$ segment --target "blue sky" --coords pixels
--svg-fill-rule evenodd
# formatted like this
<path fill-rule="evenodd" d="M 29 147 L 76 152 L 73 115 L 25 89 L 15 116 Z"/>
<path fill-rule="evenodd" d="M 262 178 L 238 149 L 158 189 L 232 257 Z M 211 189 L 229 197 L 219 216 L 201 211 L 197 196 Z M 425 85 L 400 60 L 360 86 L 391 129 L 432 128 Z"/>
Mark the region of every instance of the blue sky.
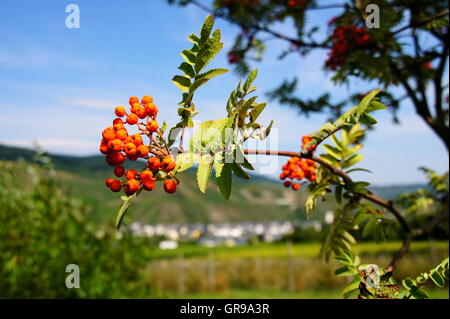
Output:
<path fill-rule="evenodd" d="M 126 104 L 129 96 L 153 95 L 160 110 L 159 118 L 175 125 L 177 119 L 176 110 L 181 93 L 170 81 L 181 61 L 179 52 L 188 47 L 187 35 L 198 30 L 206 14 L 197 8 L 168 7 L 165 0 L 108 1 L 104 0 L 50 1 L 5 0 L 0 2 L 0 111 L 2 122 L 0 129 L 0 143 L 31 147 L 35 141 L 50 152 L 80 155 L 96 154 L 102 129 L 111 123 L 114 106 Z M 376 184 L 401 184 L 425 181 L 417 167 L 424 165 L 442 172 L 448 168 L 448 156 L 442 144 L 415 114 L 412 108 L 406 105 L 399 114 L 403 125 L 393 125 L 389 112 L 377 114 L 380 123 L 375 131 L 370 133 L 362 153 L 366 159 L 359 165 L 376 172 L 372 174 L 355 174 L 355 178 L 364 178 Z M 277 54 L 287 45 L 281 41 L 271 40 L 264 63 L 256 65 L 260 71 L 256 82 L 261 100 L 267 99 L 263 94 L 276 86 L 285 78 L 300 77 L 299 94 L 305 97 L 315 97 L 329 90 L 337 101 L 354 92 L 364 92 L 376 88 L 376 84 L 353 81 L 349 85 L 336 87 L 330 80 L 331 74 L 325 74 L 322 68 L 326 51 L 315 52 L 302 60 L 295 54 L 281 61 L 277 60 Z M 301 135 L 313 132 L 323 124 L 326 115 L 299 117 L 295 111 L 271 102 L 261 118 L 262 124 L 274 119 L 278 130 L 279 148 L 285 150 L 298 150 Z M 225 115 L 225 100 L 239 79 L 233 71 L 215 79 L 199 91 L 196 104 L 201 111 L 198 121 L 219 118 Z M 213 63 L 213 67 L 228 67 L 226 53 L 232 44 L 237 28 L 219 19 L 216 25 L 222 30 L 225 48 Z M 81 22 L 79 30 L 65 28 L 65 9 L 70 2 L 79 5 Z M 325 22 L 337 12 L 316 12 L 311 21 Z M 288 23 L 276 27 L 284 32 L 291 32 Z M 286 159 L 273 159 L 274 163 L 281 166 Z"/>

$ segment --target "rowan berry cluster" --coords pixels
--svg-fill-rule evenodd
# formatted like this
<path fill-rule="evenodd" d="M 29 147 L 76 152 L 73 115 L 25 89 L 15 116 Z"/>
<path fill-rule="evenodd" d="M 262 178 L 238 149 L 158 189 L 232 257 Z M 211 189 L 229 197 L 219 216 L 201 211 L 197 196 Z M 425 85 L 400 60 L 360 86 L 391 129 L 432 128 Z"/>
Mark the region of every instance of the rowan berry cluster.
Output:
<path fill-rule="evenodd" d="M 288 2 L 288 6 L 292 8 L 299 7 L 303 5 L 304 4 L 304 0 L 289 0 Z"/>
<path fill-rule="evenodd" d="M 317 178 L 316 174 L 317 164 L 313 160 L 309 159 L 303 159 L 299 157 L 291 157 L 287 162 L 282 168 L 282 172 L 279 179 L 284 180 L 284 187 L 290 187 L 296 191 L 301 188 L 302 184 L 307 182 L 298 183 L 305 179 L 310 182 L 314 182 Z M 310 136 L 304 136 L 302 139 L 302 148 L 304 149 L 307 144 L 312 140 Z M 314 146 L 308 148 L 308 150 L 312 150 Z M 294 180 L 300 181 L 295 183 Z"/>
<path fill-rule="evenodd" d="M 331 37 L 333 39 L 332 48 L 330 52 L 328 53 L 329 57 L 326 61 L 326 66 L 332 70 L 335 70 L 343 65 L 350 51 L 353 50 L 362 49 L 366 47 L 371 38 L 367 30 L 362 27 L 358 28 L 354 26 L 345 26 L 341 27 L 336 27 Z"/>
<path fill-rule="evenodd" d="M 171 173 L 176 166 L 175 160 L 171 156 L 166 142 L 156 120 L 158 112 L 158 109 L 153 102 L 153 97 L 145 95 L 140 101 L 138 97 L 130 97 L 129 101 L 130 107 L 130 113 L 126 111 L 125 107 L 119 106 L 115 108 L 115 113 L 117 117 L 113 122 L 113 125 L 108 127 L 103 131 L 100 148 L 100 152 L 106 155 L 106 160 L 109 165 L 114 167 L 114 174 L 117 179 L 112 178 L 106 179 L 106 186 L 114 192 L 119 192 L 124 188 L 126 194 L 130 196 L 143 189 L 149 191 L 153 190 L 157 181 L 163 181 L 165 191 L 168 193 L 175 193 L 178 181 Z M 126 170 L 123 165 L 126 160 L 136 161 L 143 158 L 147 161 L 146 166 L 140 173 L 133 169 Z M 130 134 L 125 125 L 136 126 L 139 133 Z M 149 142 L 145 143 L 144 138 L 148 138 Z"/>
<path fill-rule="evenodd" d="M 243 54 L 242 51 L 229 51 L 228 54 L 228 62 L 231 64 L 236 64 L 240 62 L 243 58 Z"/>

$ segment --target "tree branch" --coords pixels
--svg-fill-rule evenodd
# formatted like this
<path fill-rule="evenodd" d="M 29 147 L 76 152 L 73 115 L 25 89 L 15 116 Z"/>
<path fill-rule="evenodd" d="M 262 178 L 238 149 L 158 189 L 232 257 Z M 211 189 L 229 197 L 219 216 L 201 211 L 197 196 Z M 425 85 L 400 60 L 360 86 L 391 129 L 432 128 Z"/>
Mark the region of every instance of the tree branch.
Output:
<path fill-rule="evenodd" d="M 190 3 L 211 14 L 217 17 L 225 20 L 237 25 L 241 27 L 248 27 L 253 29 L 259 31 L 269 34 L 275 37 L 289 42 L 294 45 L 299 46 L 311 48 L 320 48 L 329 49 L 332 48 L 324 43 L 311 42 L 307 42 L 301 41 L 295 38 L 289 37 L 273 30 L 268 28 L 267 26 L 262 26 L 255 24 L 248 25 L 244 25 L 240 22 L 215 10 L 196 0 L 191 0 Z M 335 8 L 335 5 L 331 5 L 327 8 Z M 325 9 L 327 7 L 319 7 Z"/>
<path fill-rule="evenodd" d="M 408 25 L 401 28 L 393 32 L 392 35 L 395 35 L 404 31 L 410 28 L 414 28 L 419 27 L 423 25 L 436 19 L 442 18 L 443 17 L 447 15 L 449 15 L 449 10 L 443 10 L 443 11 L 434 15 L 430 16 L 418 21 L 412 22 Z"/>
<path fill-rule="evenodd" d="M 394 270 L 399 260 L 408 252 L 412 237 L 412 230 L 408 223 L 401 213 L 396 208 L 391 201 L 386 201 L 372 194 L 359 194 L 364 198 L 389 210 L 398 221 L 403 229 L 404 235 L 403 243 L 401 247 L 394 256 L 387 269 L 390 271 Z M 354 183 L 350 176 L 343 171 L 325 161 L 318 157 L 311 154 L 307 154 L 283 151 L 259 150 L 244 150 L 244 154 L 267 155 L 294 157 L 298 157 L 310 159 L 325 167 L 335 174 L 341 177 L 346 184 Z"/>

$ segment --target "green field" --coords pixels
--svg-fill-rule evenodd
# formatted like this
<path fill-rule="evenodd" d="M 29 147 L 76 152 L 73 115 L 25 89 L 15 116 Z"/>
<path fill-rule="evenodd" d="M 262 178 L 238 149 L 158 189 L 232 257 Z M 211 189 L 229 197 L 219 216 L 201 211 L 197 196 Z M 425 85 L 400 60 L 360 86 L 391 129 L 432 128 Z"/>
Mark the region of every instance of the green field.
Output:
<path fill-rule="evenodd" d="M 220 246 L 220 247 L 207 248 L 196 245 L 182 245 L 178 248 L 174 250 L 162 250 L 155 248 L 149 253 L 152 259 L 177 258 L 180 254 L 187 258 L 203 258 L 211 252 L 218 259 L 251 258 L 255 257 L 264 258 L 285 258 L 289 256 L 295 257 L 312 258 L 318 257 L 321 245 L 318 243 L 296 243 L 289 247 L 284 243 L 261 243 L 263 244 L 246 245 L 231 247 Z M 363 242 L 356 245 L 354 249 L 355 253 L 365 255 L 390 254 L 395 252 L 401 246 L 401 242 L 386 242 L 378 244 L 373 242 Z M 417 241 L 412 243 L 411 248 L 411 253 L 427 253 L 430 249 L 439 250 L 444 250 L 448 249 L 449 243 L 445 241 L 428 242 L 426 241 Z"/>
<path fill-rule="evenodd" d="M 147 285 L 155 287 L 158 297 L 163 298 L 298 298 L 304 299 L 341 298 L 341 292 L 350 278 L 333 276 L 334 270 L 340 266 L 334 259 L 327 263 L 319 257 L 320 243 L 310 243 L 288 244 L 279 243 L 277 244 L 263 244 L 228 247 L 207 248 L 190 245 L 184 245 L 175 250 L 163 251 L 155 248 L 149 250 L 150 262 L 143 272 Z M 394 274 L 394 278 L 398 282 L 407 277 L 413 277 L 432 268 L 448 255 L 449 242 L 444 241 L 419 241 L 412 244 L 410 253 L 401 260 Z M 383 267 L 389 263 L 393 253 L 397 250 L 401 243 L 395 242 L 378 244 L 371 242 L 358 244 L 354 249 L 360 256 L 363 263 L 375 264 Z M 429 286 L 430 298 L 448 298 L 448 289 L 439 289 Z"/>

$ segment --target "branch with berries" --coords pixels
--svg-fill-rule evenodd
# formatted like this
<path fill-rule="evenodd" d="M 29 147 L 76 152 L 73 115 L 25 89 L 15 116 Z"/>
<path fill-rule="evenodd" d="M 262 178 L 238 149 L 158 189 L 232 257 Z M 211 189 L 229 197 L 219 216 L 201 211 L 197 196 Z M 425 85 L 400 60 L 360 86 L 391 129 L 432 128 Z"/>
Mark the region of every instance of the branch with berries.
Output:
<path fill-rule="evenodd" d="M 305 186 L 309 195 L 305 203 L 306 214 L 313 214 L 319 198 L 325 200 L 330 193 L 334 193 L 338 207 L 335 212 L 335 218 L 320 253 L 328 260 L 332 256 L 339 258 L 352 255 L 352 246 L 357 242 L 351 233 L 361 226 L 364 236 L 371 236 L 376 240 L 388 240 L 400 225 L 404 241 L 386 270 L 392 272 L 401 258 L 407 253 L 412 239 L 436 227 L 439 222 L 435 220 L 426 228 L 414 230 L 398 208 L 392 203 L 376 196 L 367 188 L 371 185 L 364 181 L 356 181 L 349 175 L 356 171 L 368 171 L 354 166 L 364 159 L 359 152 L 362 147 L 360 141 L 366 132 L 362 127 L 373 127 L 377 122 L 372 113 L 386 109 L 379 99 L 380 90 L 374 90 L 362 96 L 358 104 L 348 110 L 334 121 L 325 123 L 318 131 L 303 137 L 300 152 L 294 152 L 244 149 L 249 139 L 264 140 L 271 132 L 273 120 L 266 126 L 256 122 L 268 104 L 258 101 L 258 96 L 251 96 L 257 89 L 253 84 L 257 76 L 257 70 L 251 71 L 245 81 L 239 83 L 231 93 L 226 104 L 226 117 L 212 120 L 201 123 L 190 139 L 187 148 L 184 144 L 185 132 L 194 128 L 193 118 L 200 112 L 194 104 L 194 93 L 211 79 L 226 72 L 225 68 L 205 70 L 209 63 L 222 49 L 220 30 L 214 30 L 214 18 L 208 15 L 198 35 L 193 34 L 188 37 L 193 47 L 182 51 L 181 55 L 184 60 L 178 68 L 183 74 L 176 75 L 171 81 L 183 92 L 178 111 L 181 120 L 171 128 L 164 122 L 160 125 L 157 120 L 158 110 L 153 98 L 147 94 L 141 98 L 133 97 L 129 98 L 129 109 L 119 106 L 115 108 L 116 120 L 103 131 L 100 151 L 105 155 L 107 164 L 112 165 L 115 178 L 106 179 L 106 186 L 114 192 L 124 190 L 123 203 L 117 215 L 116 226 L 120 227 L 130 205 L 144 191 L 153 191 L 158 182 L 162 182 L 165 191 L 170 194 L 175 193 L 179 182 L 177 175 L 195 166 L 197 183 L 200 191 L 205 193 L 213 174 L 219 191 L 226 200 L 231 197 L 233 178 L 251 179 L 246 170 L 254 170 L 252 163 L 247 159 L 247 155 L 270 155 L 291 157 L 282 168 L 280 177 L 285 187 L 289 187 L 296 191 Z M 142 163 L 142 170 L 124 169 L 126 161 Z M 384 210 L 390 211 L 395 220 L 384 216 Z M 179 140 L 178 148 L 172 146 Z M 319 154 L 319 147 L 325 151 Z"/>

